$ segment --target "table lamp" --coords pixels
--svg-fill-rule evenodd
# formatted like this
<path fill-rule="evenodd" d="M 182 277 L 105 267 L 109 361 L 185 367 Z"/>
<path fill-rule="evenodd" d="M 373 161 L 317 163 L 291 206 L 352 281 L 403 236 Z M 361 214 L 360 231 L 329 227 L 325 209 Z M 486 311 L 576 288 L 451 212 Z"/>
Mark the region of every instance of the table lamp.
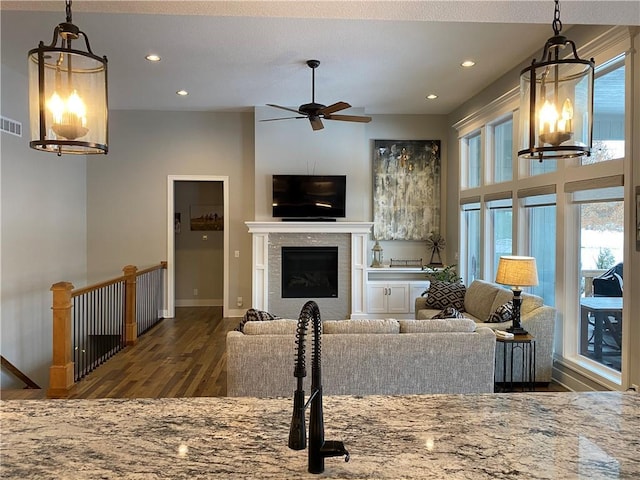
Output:
<path fill-rule="evenodd" d="M 520 326 L 520 309 L 522 300 L 520 287 L 538 285 L 538 278 L 535 257 L 517 256 L 500 256 L 495 283 L 511 286 L 513 291 L 513 311 L 512 326 L 506 329 L 515 335 L 526 335 L 528 332 Z"/>

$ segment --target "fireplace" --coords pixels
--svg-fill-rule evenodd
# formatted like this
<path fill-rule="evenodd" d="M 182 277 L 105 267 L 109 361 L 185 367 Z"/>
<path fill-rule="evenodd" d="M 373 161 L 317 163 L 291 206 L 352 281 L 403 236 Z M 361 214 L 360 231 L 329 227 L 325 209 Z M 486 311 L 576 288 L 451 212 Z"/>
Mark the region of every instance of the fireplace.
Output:
<path fill-rule="evenodd" d="M 341 221 L 333 222 L 309 222 L 254 221 L 246 223 L 252 236 L 252 308 L 271 312 L 283 318 L 297 318 L 306 299 L 300 298 L 282 298 L 282 247 L 338 247 L 338 291 L 335 297 L 315 298 L 324 319 L 368 318 L 366 303 L 367 268 L 369 263 L 370 246 L 368 242 L 373 223 Z"/>
<path fill-rule="evenodd" d="M 298 247 L 282 246 L 282 298 L 338 298 L 338 246 L 304 246 Z"/>

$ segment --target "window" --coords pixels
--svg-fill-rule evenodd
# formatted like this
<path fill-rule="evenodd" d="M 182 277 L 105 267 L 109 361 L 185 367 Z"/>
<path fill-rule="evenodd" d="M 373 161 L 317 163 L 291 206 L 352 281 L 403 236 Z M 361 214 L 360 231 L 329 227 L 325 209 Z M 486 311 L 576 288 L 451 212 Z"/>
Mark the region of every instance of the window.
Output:
<path fill-rule="evenodd" d="M 462 211 L 461 240 L 461 256 L 460 275 L 463 279 L 464 285 L 470 285 L 474 279 L 481 278 L 480 255 L 481 231 L 481 216 L 480 203 L 469 203 L 462 206 Z"/>
<path fill-rule="evenodd" d="M 512 210 L 511 199 L 499 200 L 488 202 L 491 242 L 489 247 L 490 251 L 490 258 L 492 258 L 491 268 L 489 272 L 489 278 L 494 279 L 500 256 L 512 254 Z"/>
<path fill-rule="evenodd" d="M 492 148 L 493 172 L 493 177 L 494 183 L 498 183 L 508 181 L 512 179 L 513 163 L 513 121 L 510 117 L 509 119 L 493 125 L 491 130 L 493 134 L 492 136 L 493 142 Z"/>
<path fill-rule="evenodd" d="M 464 176 L 466 172 L 466 178 L 462 176 L 462 185 L 467 188 L 473 188 L 481 185 L 481 162 L 482 158 L 481 151 L 481 137 L 480 132 L 477 132 L 464 139 L 465 152 L 462 171 Z"/>
<path fill-rule="evenodd" d="M 625 119 L 625 78 L 624 57 L 621 56 L 597 68 L 594 84 L 593 144 L 591 156 L 583 158 L 582 164 L 591 164 L 624 157 L 625 141 L 624 137 Z"/>
<path fill-rule="evenodd" d="M 580 229 L 578 257 L 579 269 L 579 280 L 580 322 L 578 322 L 579 334 L 579 351 L 581 355 L 597 363 L 619 372 L 621 371 L 622 331 L 623 252 L 624 234 L 624 205 L 622 199 L 623 187 L 613 187 L 577 192 L 573 193 L 573 200 L 579 209 Z M 603 274 L 612 269 L 612 274 L 603 278 Z"/>
<path fill-rule="evenodd" d="M 532 196 L 524 198 L 522 204 L 524 208 L 525 234 L 527 241 L 526 254 L 535 258 L 537 267 L 539 284 L 531 288 L 531 293 L 542 297 L 547 305 L 555 306 L 556 250 L 555 246 L 556 232 L 556 194 L 544 195 Z"/>
<path fill-rule="evenodd" d="M 529 168 L 529 174 L 532 176 L 539 175 L 547 173 L 555 172 L 557 169 L 557 160 L 546 160 L 542 162 L 536 161 L 526 160 L 522 160 L 527 162 Z"/>

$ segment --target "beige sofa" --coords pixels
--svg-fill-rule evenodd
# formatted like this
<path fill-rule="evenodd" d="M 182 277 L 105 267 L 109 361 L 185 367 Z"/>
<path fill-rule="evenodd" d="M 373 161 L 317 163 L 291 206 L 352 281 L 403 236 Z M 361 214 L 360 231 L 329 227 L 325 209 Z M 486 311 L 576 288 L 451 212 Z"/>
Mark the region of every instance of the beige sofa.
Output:
<path fill-rule="evenodd" d="M 535 337 L 536 359 L 535 379 L 537 383 L 547 383 L 551 381 L 552 372 L 553 339 L 555 330 L 556 310 L 552 307 L 544 305 L 541 297 L 533 295 L 522 293 L 521 318 L 521 326 Z M 512 321 L 497 323 L 486 323 L 485 320 L 500 306 L 512 300 L 513 292 L 495 284 L 480 280 L 474 280 L 468 288 L 464 297 L 464 316 L 475 321 L 477 326 L 503 330 L 512 325 Z M 415 301 L 415 317 L 420 320 L 430 319 L 441 310 L 426 307 L 426 297 L 418 297 Z M 496 381 L 503 381 L 502 363 L 503 359 L 503 345 L 498 342 L 496 354 L 497 362 Z M 521 377 L 520 366 L 516 361 L 514 365 L 514 381 Z"/>
<path fill-rule="evenodd" d="M 322 321 L 322 374 L 323 390 L 326 395 L 341 395 L 463 393 L 491 393 L 494 385 L 495 335 L 490 328 L 480 327 L 468 319 L 449 319 L 426 322 L 413 320 L 377 319 Z M 285 319 L 260 322 L 248 322 L 244 327 L 244 332 L 232 331 L 227 334 L 227 396 L 290 397 L 296 388 L 296 380 L 293 375 L 295 354 L 295 333 L 297 321 Z M 310 392 L 311 327 L 307 335 L 307 373 L 305 391 Z"/>

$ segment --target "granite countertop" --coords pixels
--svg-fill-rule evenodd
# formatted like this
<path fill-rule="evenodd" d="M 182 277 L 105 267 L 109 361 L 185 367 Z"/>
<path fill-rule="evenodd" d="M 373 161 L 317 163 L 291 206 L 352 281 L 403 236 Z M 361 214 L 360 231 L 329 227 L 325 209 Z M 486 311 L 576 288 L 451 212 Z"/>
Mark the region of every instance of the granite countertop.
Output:
<path fill-rule="evenodd" d="M 634 393 L 602 392 L 579 393 L 573 392 L 502 394 L 344 397 L 324 398 L 325 440 L 343 440 L 352 457 L 348 464 L 341 458 L 327 458 L 323 475 L 307 474 L 307 452 L 289 450 L 286 443 L 292 410 L 292 399 L 218 398 L 63 400 L 12 400 L 0 402 L 0 474 L 1 478 L 76 479 L 158 479 L 207 478 L 296 479 L 300 478 L 367 479 L 577 479 L 640 478 L 640 395 Z"/>

